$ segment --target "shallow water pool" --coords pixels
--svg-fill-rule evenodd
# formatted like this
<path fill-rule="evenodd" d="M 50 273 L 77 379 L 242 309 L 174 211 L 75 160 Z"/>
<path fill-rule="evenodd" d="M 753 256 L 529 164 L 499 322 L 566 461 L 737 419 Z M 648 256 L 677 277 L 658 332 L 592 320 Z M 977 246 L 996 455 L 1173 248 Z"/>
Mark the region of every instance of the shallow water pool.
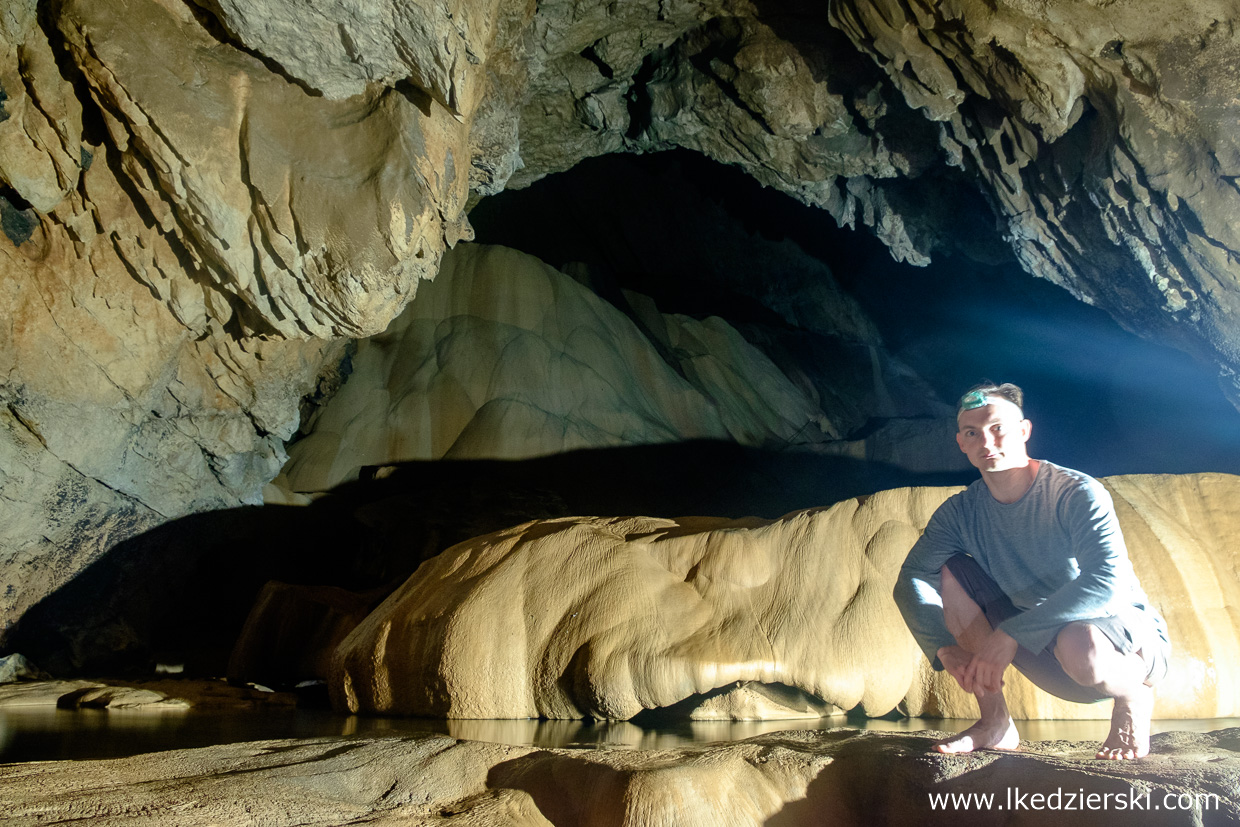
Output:
<path fill-rule="evenodd" d="M 96 710 L 92 709 L 65 710 L 46 707 L 0 708 L 0 763 L 69 759 L 76 760 L 123 757 L 150 752 L 257 740 L 359 735 L 376 737 L 440 733 L 462 739 L 544 747 L 587 748 L 606 745 L 646 749 L 661 749 L 714 741 L 737 740 L 784 730 L 827 729 L 841 726 L 904 731 L 957 731 L 970 725 L 971 720 L 836 718 L 758 722 L 679 722 L 642 726 L 627 722 L 605 722 L 514 720 L 451 720 L 346 716 L 323 710 L 282 709 L 210 711 L 133 709 Z M 1101 740 L 1107 732 L 1106 720 L 1017 722 L 1024 740 Z M 1240 726 L 1240 718 L 1153 721 L 1154 733 L 1173 730 L 1208 731 Z"/>

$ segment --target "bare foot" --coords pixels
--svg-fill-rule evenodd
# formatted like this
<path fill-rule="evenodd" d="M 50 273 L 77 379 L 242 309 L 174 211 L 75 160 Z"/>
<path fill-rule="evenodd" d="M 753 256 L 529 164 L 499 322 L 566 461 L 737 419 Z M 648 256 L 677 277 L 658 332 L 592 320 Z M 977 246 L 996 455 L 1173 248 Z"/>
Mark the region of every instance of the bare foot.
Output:
<path fill-rule="evenodd" d="M 1149 754 L 1150 734 L 1150 721 L 1153 705 L 1153 693 L 1151 687 L 1142 685 L 1134 698 L 1115 700 L 1112 715 L 1110 733 L 1096 754 L 1096 758 L 1112 760 L 1128 760 L 1142 758 Z"/>
<path fill-rule="evenodd" d="M 1018 750 L 1019 746 L 1019 736 L 1013 720 L 1009 717 L 993 722 L 989 722 L 980 720 L 964 731 L 936 743 L 935 749 L 941 753 L 950 754 L 968 753 L 980 749 Z"/>

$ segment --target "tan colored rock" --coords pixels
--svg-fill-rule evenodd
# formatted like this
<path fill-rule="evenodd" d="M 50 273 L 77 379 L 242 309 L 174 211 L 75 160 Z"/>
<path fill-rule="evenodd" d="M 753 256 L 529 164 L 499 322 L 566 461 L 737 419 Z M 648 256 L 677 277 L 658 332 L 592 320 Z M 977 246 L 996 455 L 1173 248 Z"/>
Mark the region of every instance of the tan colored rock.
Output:
<path fill-rule="evenodd" d="M 288 1 L 245 3 L 234 0 L 196 0 L 250 49 L 267 56 L 305 85 L 335 100 L 365 93 L 371 85 L 392 86 L 406 80 L 430 94 L 439 104 L 459 114 L 478 98 L 475 87 L 484 75 L 500 4 L 496 1 L 443 3 L 413 2 L 346 3 L 338 0 L 310 5 Z"/>
<path fill-rule="evenodd" d="M 169 709 L 182 710 L 189 708 L 189 703 L 181 700 L 171 699 L 161 692 L 137 687 L 129 687 L 103 686 L 84 689 L 64 695 L 57 702 L 58 708 L 119 709 L 130 709 L 137 708 L 165 710 Z"/>
<path fill-rule="evenodd" d="M 51 47 L 37 25 L 35 0 L 13 0 L 0 15 L 0 88 L 4 95 L 0 102 L 0 183 L 6 184 L 34 209 L 45 213 L 50 212 L 77 186 L 79 170 L 85 161 L 79 149 L 81 128 L 81 105 L 74 94 L 71 84 L 59 75 Z"/>
<path fill-rule="evenodd" d="M 92 681 L 21 681 L 0 685 L 0 708 L 45 707 L 57 707 L 62 698 L 79 693 L 106 688 L 105 684 Z"/>
<path fill-rule="evenodd" d="M 220 681 L 168 679 L 147 681 L 24 681 L 0 685 L 0 709 L 31 707 L 53 707 L 68 710 L 84 708 L 114 710 L 143 709 L 147 711 L 226 710 L 289 709 L 296 705 L 296 696 L 290 693 L 266 691 L 248 686 L 236 686 Z"/>
<path fill-rule="evenodd" d="M 12 587 L 0 596 L 0 640 L 33 605 L 126 539 L 185 513 L 254 502 L 285 459 L 283 443 L 296 429 L 299 400 L 343 353 L 343 342 L 282 343 L 278 337 L 336 336 L 382 330 L 414 292 L 416 281 L 437 271 L 439 252 L 470 232 L 458 219 L 468 190 L 471 122 L 480 69 L 461 74 L 488 46 L 493 24 L 485 12 L 446 48 L 454 60 L 439 89 L 453 113 L 409 83 L 399 92 L 374 83 L 343 100 L 325 101 L 270 70 L 260 57 L 223 42 L 184 3 L 65 3 L 36 17 L 36 4 L 20 0 L 0 14 L 0 202 L 5 237 L 0 242 L 0 569 Z M 422 46 L 433 53 L 451 24 L 444 17 L 426 31 Z"/>
<path fill-rule="evenodd" d="M 186 4 L 146 0 L 141 6 L 93 1 L 64 5 L 57 23 L 94 93 L 103 105 L 110 139 L 124 154 L 123 170 L 162 232 L 184 244 L 189 276 L 221 294 L 207 307 L 222 325 L 230 320 L 229 305 L 246 332 L 290 337 L 360 335 L 382 330 L 414 293 L 418 279 L 433 277 L 448 232 L 465 202 L 467 191 L 468 126 L 437 104 L 377 87 L 338 102 L 318 98 L 270 71 L 259 59 L 217 40 L 200 25 Z M 453 243 L 463 231 L 451 228 Z"/>
<path fill-rule="evenodd" d="M 837 729 L 804 733 L 782 732 L 741 741 L 656 750 L 608 749 L 541 749 L 455 740 L 447 737 L 331 738 L 253 742 L 98 761 L 56 761 L 0 766 L 0 795 L 6 803 L 6 820 L 15 825 L 79 824 L 84 817 L 97 825 L 175 825 L 179 827 L 253 823 L 279 827 L 308 824 L 439 825 L 614 825 L 618 827 L 732 827 L 837 825 L 1001 823 L 994 817 L 1040 821 L 1052 810 L 1056 824 L 1095 825 L 1102 823 L 1178 825 L 1229 823 L 1240 816 L 1240 731 L 1233 729 L 1205 734 L 1167 733 L 1154 736 L 1152 756 L 1142 761 L 1109 762 L 1093 760 L 1093 745 L 1061 741 L 1023 744 L 1024 752 L 947 756 L 930 753 L 932 733 L 914 735 Z M 934 805 L 930 795 L 992 795 L 991 806 Z M 1094 794 L 1092 808 L 1080 796 Z"/>
<path fill-rule="evenodd" d="M 312 386 L 320 361 L 339 351 L 332 343 L 267 341 L 233 338 L 207 317 L 210 291 L 182 276 L 176 246 L 166 237 L 149 234 L 140 214 L 113 173 L 107 147 L 90 145 L 93 162 L 82 174 L 79 190 L 59 204 L 55 216 L 36 218 L 29 238 L 19 244 L 0 238 L 0 376 L 0 572 L 13 587 L 0 595 L 0 638 L 28 609 L 117 544 L 172 517 L 194 511 L 259 501 L 262 486 L 284 462 L 283 440 L 297 428 L 297 400 Z M 78 237 L 79 230 L 99 223 L 107 232 Z"/>
<path fill-rule="evenodd" d="M 120 10 L 98 3 L 83 4 L 79 18 L 66 5 L 44 22 L 62 24 L 101 97 L 112 101 L 108 135 L 82 128 L 82 105 L 97 115 L 97 101 L 81 101 L 58 67 L 52 46 L 26 2 L 5 11 L 0 29 L 0 82 L 6 93 L 0 125 L 0 178 L 13 190 L 0 196 L 5 238 L 0 238 L 0 550 L 0 572 L 13 587 L 0 596 L 0 640 L 26 611 L 120 542 L 185 513 L 255 502 L 285 459 L 283 443 L 297 428 L 299 398 L 311 389 L 324 364 L 340 360 L 344 343 L 246 337 L 234 314 L 251 312 L 209 276 L 211 255 L 195 245 L 199 230 L 237 255 L 239 239 L 210 221 L 239 222 L 254 243 L 267 231 L 310 232 L 291 206 L 304 196 L 316 210 L 326 205 L 322 192 L 292 195 L 306 181 L 271 159 L 307 164 L 323 175 L 342 170 L 277 150 L 278 141 L 307 131 L 306 122 L 264 108 L 264 115 L 245 115 L 245 106 L 288 82 L 248 84 L 245 67 L 268 74 L 261 62 L 217 43 L 184 17 L 184 6 Z M 327 130 L 308 130 L 324 140 L 320 150 L 368 178 L 371 161 L 345 158 L 339 147 L 374 148 L 355 133 L 334 135 Z M 260 189 L 278 178 L 291 186 L 284 213 L 246 187 L 243 178 Z M 394 130 L 378 103 L 370 128 Z M 273 236 L 262 236 L 263 251 L 284 249 Z M 395 313 L 404 298 L 380 297 L 380 303 Z M 465 141 L 466 128 L 449 116 L 449 130 Z M 211 119 L 225 110 L 236 118 L 227 125 Z M 328 121 L 358 104 L 339 104 Z M 244 203 L 248 219 L 227 209 Z M 394 260 L 387 241 L 379 241 L 385 257 Z M 252 249 L 242 270 L 254 269 Z M 384 232 L 392 225 L 384 204 Z M 387 103 L 418 112 L 411 103 Z"/>
<path fill-rule="evenodd" d="M 722 320 L 659 315 L 662 339 L 682 357 L 675 371 L 627 317 L 585 287 L 531 256 L 503 247 L 463 245 L 445 255 L 442 270 L 384 333 L 358 343 L 349 380 L 306 430 L 310 433 L 291 447 L 284 485 L 294 491 L 322 490 L 356 476 L 360 466 L 419 459 L 524 458 L 581 448 L 658 443 L 700 438 L 726 439 L 750 445 L 824 442 L 839 435 L 825 413 L 762 354 Z"/>
<path fill-rule="evenodd" d="M 871 714 L 884 714 L 903 698 L 922 660 L 889 596 L 901 560 L 932 512 L 951 491 L 946 489 L 905 489 L 773 521 L 570 519 L 529 524 L 457 546 L 425 564 L 339 647 L 330 684 L 338 706 L 355 711 L 473 718 L 524 717 L 626 719 L 645 709 L 669 706 L 738 681 L 786 684 L 844 710 L 860 705 Z"/>
<path fill-rule="evenodd" d="M 784 685 L 836 708 L 882 715 L 897 707 L 912 716 L 974 717 L 977 706 L 943 673 L 933 674 L 905 627 L 890 593 L 900 566 L 934 510 L 958 488 L 910 488 L 884 492 L 775 520 L 580 518 L 535 522 L 462 543 L 426 563 L 343 642 L 336 653 L 330 685 L 336 706 L 354 712 L 470 718 L 630 718 L 645 709 L 673 706 L 737 682 Z M 1135 568 L 1151 600 L 1167 617 L 1174 645 L 1169 677 L 1158 687 L 1156 718 L 1204 718 L 1240 715 L 1240 582 L 1232 575 L 1238 562 L 1233 503 L 1240 494 L 1240 476 L 1206 474 L 1108 478 Z M 1109 704 L 1075 705 L 1049 697 L 1012 671 L 1007 677 L 1009 705 L 1015 718 L 1107 718 Z"/>

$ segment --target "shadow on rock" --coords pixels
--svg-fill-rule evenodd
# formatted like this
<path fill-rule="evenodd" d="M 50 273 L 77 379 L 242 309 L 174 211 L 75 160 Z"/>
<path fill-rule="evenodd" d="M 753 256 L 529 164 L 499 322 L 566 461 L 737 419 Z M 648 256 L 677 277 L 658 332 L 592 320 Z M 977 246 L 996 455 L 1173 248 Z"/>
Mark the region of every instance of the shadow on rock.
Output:
<path fill-rule="evenodd" d="M 8 647 L 56 676 L 149 674 L 157 663 L 182 665 L 187 675 L 218 676 L 226 673 L 229 654 L 262 587 L 271 580 L 295 586 L 328 586 L 357 593 L 371 607 L 407 579 L 421 563 L 458 542 L 534 519 L 579 515 L 713 516 L 777 518 L 789 512 L 908 485 L 946 485 L 967 482 L 960 474 L 917 475 L 883 464 L 798 452 L 765 450 L 707 441 L 665 445 L 586 450 L 521 461 L 483 460 L 418 462 L 364 469 L 365 479 L 342 485 L 305 507 L 247 507 L 190 515 L 119 543 L 56 593 L 29 610 L 11 635 Z"/>

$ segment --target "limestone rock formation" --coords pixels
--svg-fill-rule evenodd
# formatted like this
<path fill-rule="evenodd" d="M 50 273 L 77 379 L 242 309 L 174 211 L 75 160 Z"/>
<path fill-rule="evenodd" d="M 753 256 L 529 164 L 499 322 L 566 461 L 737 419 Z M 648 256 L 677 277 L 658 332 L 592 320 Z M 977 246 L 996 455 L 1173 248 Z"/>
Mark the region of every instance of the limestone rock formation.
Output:
<path fill-rule="evenodd" d="M 1238 104 L 1224 89 L 1233 84 L 1236 46 L 1234 11 L 1224 4 L 1204 3 L 1174 11 L 1154 3 L 1033 8 L 1017 4 L 994 10 L 971 2 L 905 7 L 886 17 L 870 3 L 835 3 L 833 18 L 855 43 L 882 63 L 906 100 L 942 126 L 942 144 L 949 157 L 980 180 L 1024 268 L 1061 285 L 1083 300 L 1104 307 L 1124 324 L 1191 350 L 1217 353 L 1226 389 L 1235 397 L 1233 353 L 1236 281 L 1231 251 L 1238 248 L 1235 223 L 1240 197 L 1228 182 L 1240 158 L 1235 135 L 1219 126 L 1234 119 Z"/>
<path fill-rule="evenodd" d="M 185 712 L 189 710 L 292 710 L 298 699 L 293 695 L 215 681 L 190 681 L 169 679 L 137 682 L 62 681 L 30 680 L 0 685 L 0 710 L 47 707 L 65 710 L 126 710 L 141 709 L 147 712 Z"/>
<path fill-rule="evenodd" d="M 17 653 L 0 659 L 0 685 L 22 681 L 45 679 L 50 677 L 22 655 Z"/>
<path fill-rule="evenodd" d="M 777 733 L 741 741 L 661 750 L 599 749 L 535 749 L 446 738 L 329 738 L 256 742 L 95 761 L 53 761 L 0 767 L 0 792 L 14 826 L 80 823 L 83 813 L 99 825 L 200 825 L 253 822 L 276 827 L 307 824 L 442 825 L 616 825 L 622 827 L 750 825 L 993 824 L 1052 815 L 1056 824 L 1225 824 L 1240 820 L 1240 731 L 1232 729 L 1205 734 L 1169 733 L 1153 736 L 1153 755 L 1140 762 L 1093 761 L 1093 745 L 1064 742 L 1025 743 L 1023 752 L 946 756 L 929 753 L 932 734 L 908 735 L 840 729 L 817 733 Z M 990 805 L 962 798 L 980 793 Z M 960 796 L 936 804 L 931 795 Z"/>
<path fill-rule="evenodd" d="M 935 129 L 903 104 L 884 74 L 833 29 L 823 12 L 790 6 L 749 7 L 745 4 L 675 4 L 666 9 L 654 1 L 626 4 L 622 10 L 555 3 L 541 5 L 533 23 L 540 49 L 532 55 L 531 92 L 521 118 L 524 169 L 513 176 L 510 186 L 520 186 L 546 174 L 569 168 L 582 158 L 618 151 L 651 151 L 677 146 L 698 151 L 723 163 L 739 165 L 762 182 L 828 211 L 843 223 L 861 222 L 873 228 L 901 260 L 924 262 L 934 239 L 913 226 L 920 221 L 933 225 L 935 216 L 908 217 L 898 187 L 885 188 L 875 182 L 917 176 L 940 164 Z"/>
<path fill-rule="evenodd" d="M 826 413 L 723 320 L 664 315 L 651 308 L 645 317 L 675 361 L 669 365 L 631 320 L 574 280 L 528 255 L 504 248 L 464 244 L 444 257 L 440 274 L 383 334 L 359 342 L 346 385 L 305 429 L 310 433 L 292 446 L 284 477 L 294 491 L 323 490 L 355 476 L 361 466 L 422 459 L 523 458 L 583 448 L 657 443 L 702 438 L 727 439 L 743 444 L 820 444 L 842 436 Z"/>
<path fill-rule="evenodd" d="M 468 178 L 453 159 L 467 157 L 467 129 L 453 113 L 429 101 L 378 85 L 338 101 L 324 100 L 269 70 L 257 57 L 217 40 L 186 5 L 151 0 L 139 7 L 96 2 L 64 4 L 57 19 L 64 44 L 100 106 L 111 143 L 124 153 L 126 182 L 165 235 L 184 246 L 186 274 L 216 295 L 201 312 L 225 325 L 234 314 L 242 331 L 288 337 L 358 335 L 382 329 L 415 291 L 418 279 L 431 277 L 445 244 L 444 215 L 458 216 L 468 190 Z"/>
<path fill-rule="evenodd" d="M 374 85 L 390 87 L 403 83 L 412 84 L 450 111 L 459 114 L 480 97 L 476 85 L 483 81 L 483 73 L 473 68 L 486 62 L 494 38 L 499 3 L 494 0 L 480 3 L 456 1 L 450 4 L 387 2 L 363 5 L 341 2 L 306 4 L 291 2 L 242 3 L 235 0 L 202 0 L 197 4 L 211 13 L 231 35 L 253 51 L 267 56 L 300 84 L 335 100 L 364 94 Z"/>
<path fill-rule="evenodd" d="M 775 520 L 583 518 L 537 521 L 462 543 L 426 563 L 338 646 L 329 680 L 335 705 L 353 712 L 468 718 L 629 718 L 647 709 L 678 706 L 682 711 L 740 683 L 779 685 L 786 695 L 814 697 L 827 706 L 808 711 L 775 713 L 778 692 L 767 692 L 764 715 L 856 709 L 879 716 L 898 707 L 911 716 L 974 717 L 976 708 L 945 673 L 932 674 L 890 597 L 897 571 L 934 510 L 958 488 L 896 489 Z M 1196 718 L 1240 715 L 1240 583 L 1232 575 L 1238 562 L 1233 503 L 1240 496 L 1240 477 L 1218 474 L 1108 478 L 1138 577 L 1166 617 L 1175 643 L 1169 677 L 1159 686 L 1155 717 Z M 1074 705 L 1043 694 L 1014 672 L 1008 679 L 1009 705 L 1015 718 L 1110 717 L 1108 704 Z"/>

